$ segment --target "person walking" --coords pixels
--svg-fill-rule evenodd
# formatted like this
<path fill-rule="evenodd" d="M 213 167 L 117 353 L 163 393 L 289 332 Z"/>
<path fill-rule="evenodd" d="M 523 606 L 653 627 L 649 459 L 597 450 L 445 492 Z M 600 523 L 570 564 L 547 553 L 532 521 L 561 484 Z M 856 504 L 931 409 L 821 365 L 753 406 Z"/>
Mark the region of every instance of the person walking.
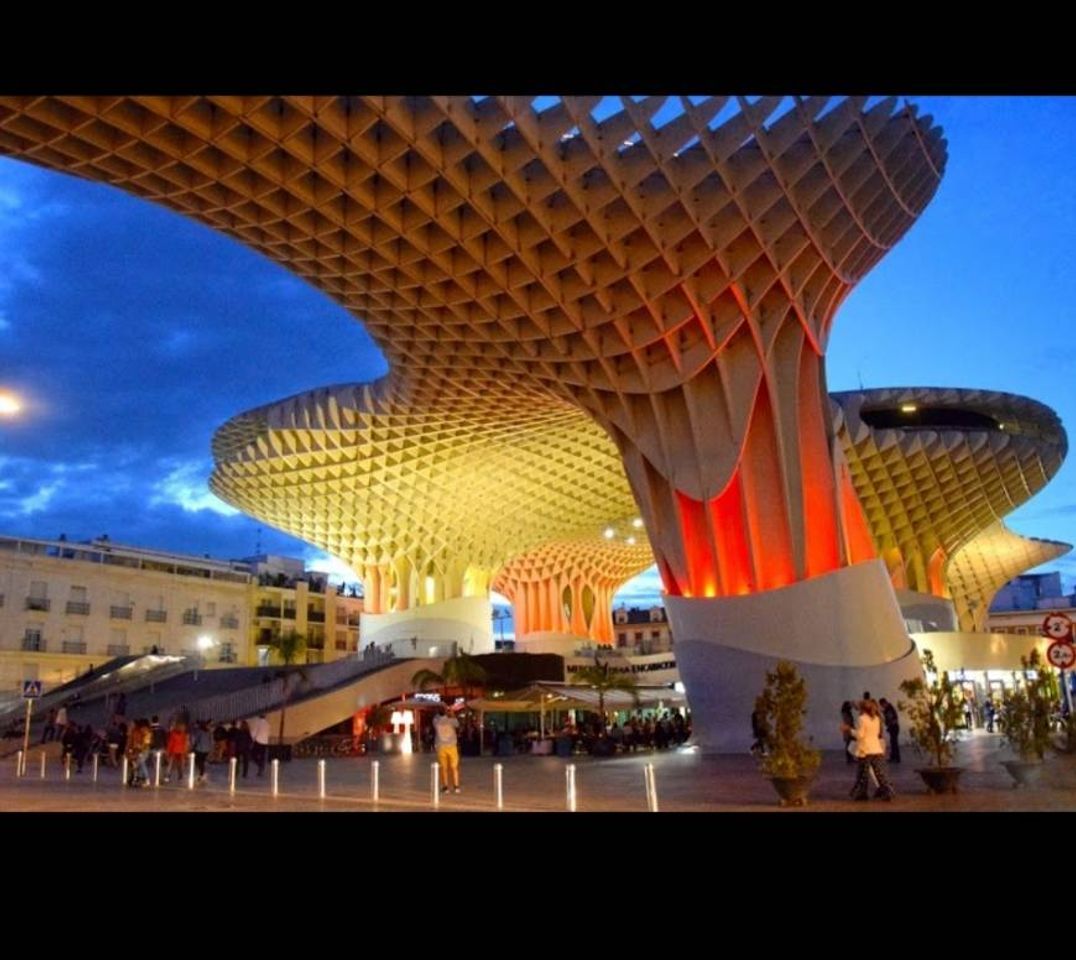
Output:
<path fill-rule="evenodd" d="M 766 756 L 766 743 L 764 715 L 760 709 L 756 706 L 751 715 L 751 725 L 753 741 L 749 751 L 754 755 L 759 756 Z"/>
<path fill-rule="evenodd" d="M 850 731 L 854 727 L 855 719 L 853 715 L 853 706 L 851 701 L 844 701 L 841 706 L 840 712 L 841 716 L 845 753 L 846 763 L 851 764 L 855 762 L 854 751 L 850 746 L 853 742 L 853 737 Z"/>
<path fill-rule="evenodd" d="M 879 702 L 882 709 L 882 718 L 884 722 L 890 745 L 890 763 L 901 763 L 901 757 L 899 743 L 899 715 L 897 709 L 885 698 L 881 698 Z"/>
<path fill-rule="evenodd" d="M 459 724 L 455 717 L 449 716 L 447 711 L 443 706 L 434 721 L 435 741 L 437 760 L 439 766 L 442 792 L 447 794 L 450 770 L 455 794 L 460 794 L 459 758 L 457 740 Z"/>
<path fill-rule="evenodd" d="M 258 768 L 257 774 L 260 778 L 263 774 L 267 759 L 270 736 L 270 726 L 265 714 L 259 714 L 254 720 L 250 721 L 249 728 L 252 744 L 252 756 Z"/>
<path fill-rule="evenodd" d="M 248 723 L 243 719 L 235 730 L 234 754 L 237 759 L 237 770 L 241 770 L 242 777 L 247 778 L 253 740 Z"/>
<path fill-rule="evenodd" d="M 194 753 L 196 770 L 199 783 L 205 783 L 207 778 L 206 771 L 206 762 L 213 745 L 208 721 L 202 721 L 196 724 L 191 739 L 191 749 Z"/>
<path fill-rule="evenodd" d="M 878 704 L 872 700 L 863 700 L 858 704 L 859 713 L 854 730 L 844 723 L 841 728 L 843 733 L 849 733 L 856 742 L 857 774 L 851 795 L 854 801 L 868 801 L 868 774 L 873 772 L 878 784 L 878 789 L 874 797 L 890 802 L 895 794 L 887 775 L 884 748 L 881 736 L 882 721 Z"/>
<path fill-rule="evenodd" d="M 169 783 L 174 770 L 178 781 L 182 781 L 185 761 L 187 756 L 189 739 L 186 726 L 181 721 L 174 724 L 168 733 L 166 744 L 167 748 L 168 764 L 167 771 L 164 779 L 165 783 Z"/>

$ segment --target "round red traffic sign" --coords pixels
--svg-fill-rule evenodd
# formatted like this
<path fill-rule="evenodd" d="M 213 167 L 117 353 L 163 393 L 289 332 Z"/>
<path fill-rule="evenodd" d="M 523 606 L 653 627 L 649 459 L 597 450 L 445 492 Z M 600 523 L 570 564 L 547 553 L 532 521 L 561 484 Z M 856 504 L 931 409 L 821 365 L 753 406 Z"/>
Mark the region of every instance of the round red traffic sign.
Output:
<path fill-rule="evenodd" d="M 1058 641 L 1053 643 L 1048 647 L 1046 656 L 1049 663 L 1056 668 L 1063 670 L 1070 669 L 1076 664 L 1076 647 L 1066 642 Z"/>
<path fill-rule="evenodd" d="M 1069 617 L 1062 613 L 1050 613 L 1044 619 L 1042 629 L 1044 635 L 1058 641 L 1068 641 L 1072 636 L 1072 622 Z"/>

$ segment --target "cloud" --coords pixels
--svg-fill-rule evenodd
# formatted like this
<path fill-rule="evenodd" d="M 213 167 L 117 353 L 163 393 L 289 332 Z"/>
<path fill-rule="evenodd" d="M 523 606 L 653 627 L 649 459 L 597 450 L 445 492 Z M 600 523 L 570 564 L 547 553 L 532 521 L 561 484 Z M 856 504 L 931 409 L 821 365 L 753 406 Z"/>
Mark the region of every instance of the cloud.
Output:
<path fill-rule="evenodd" d="M 621 605 L 640 607 L 648 607 L 662 603 L 662 596 L 663 586 L 656 565 L 655 565 L 625 583 L 615 595 L 613 599 L 614 607 Z"/>
<path fill-rule="evenodd" d="M 207 479 L 212 467 L 204 461 L 192 461 L 178 464 L 161 480 L 153 486 L 154 492 L 149 501 L 149 506 L 154 507 L 164 504 L 175 504 L 187 512 L 195 513 L 208 510 L 224 516 L 235 516 L 241 512 L 225 503 L 208 490 Z"/>
<path fill-rule="evenodd" d="M 20 511 L 23 515 L 28 515 L 46 510 L 55 493 L 63 486 L 63 481 L 58 481 L 42 486 L 33 494 L 19 501 Z"/>

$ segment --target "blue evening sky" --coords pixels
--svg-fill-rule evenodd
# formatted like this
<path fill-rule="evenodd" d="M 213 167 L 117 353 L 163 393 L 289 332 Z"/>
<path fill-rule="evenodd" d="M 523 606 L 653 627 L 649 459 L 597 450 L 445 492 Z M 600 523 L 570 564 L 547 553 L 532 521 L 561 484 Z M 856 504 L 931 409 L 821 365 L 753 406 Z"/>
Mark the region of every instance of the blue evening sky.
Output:
<path fill-rule="evenodd" d="M 360 325 L 319 292 L 245 247 L 191 221 L 112 189 L 0 158 L 0 387 L 15 390 L 28 402 L 23 417 L 0 422 L 0 534 L 81 539 L 107 533 L 116 541 L 228 558 L 252 554 L 260 534 L 262 551 L 325 559 L 312 547 L 237 513 L 209 494 L 210 439 L 217 426 L 239 411 L 321 385 L 370 379 L 385 373 L 385 362 Z M 1071 350 L 1076 299 L 1076 98 L 914 97 L 944 127 L 949 143 L 949 164 L 938 193 L 914 228 L 854 291 L 839 313 L 827 356 L 831 390 L 900 385 L 982 387 L 1027 395 L 1053 406 L 1069 429 L 1076 423 L 1076 354 Z M 1076 543 L 1076 468 L 1069 461 L 1046 489 L 1007 519 L 1017 532 Z M 627 585 L 621 599 L 646 603 L 660 592 L 653 570 Z M 1076 576 L 1076 558 L 1055 561 L 1070 585 Z"/>

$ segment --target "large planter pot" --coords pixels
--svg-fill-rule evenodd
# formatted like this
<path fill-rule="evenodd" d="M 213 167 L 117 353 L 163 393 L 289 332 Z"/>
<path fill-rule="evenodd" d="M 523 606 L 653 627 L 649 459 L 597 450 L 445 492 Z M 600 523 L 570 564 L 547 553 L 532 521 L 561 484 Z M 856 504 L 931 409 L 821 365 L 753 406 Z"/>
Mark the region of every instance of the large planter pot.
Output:
<path fill-rule="evenodd" d="M 780 798 L 780 806 L 806 806 L 809 790 L 814 777 L 768 777 Z"/>
<path fill-rule="evenodd" d="M 1041 760 L 1026 761 L 1022 760 L 1001 762 L 1014 780 L 1013 787 L 1016 788 L 1020 786 L 1029 787 L 1034 786 L 1039 782 L 1044 764 Z"/>
<path fill-rule="evenodd" d="M 934 794 L 957 793 L 957 782 L 964 768 L 956 767 L 940 767 L 917 768 L 916 772 L 920 775 L 927 787 L 929 792 Z"/>

